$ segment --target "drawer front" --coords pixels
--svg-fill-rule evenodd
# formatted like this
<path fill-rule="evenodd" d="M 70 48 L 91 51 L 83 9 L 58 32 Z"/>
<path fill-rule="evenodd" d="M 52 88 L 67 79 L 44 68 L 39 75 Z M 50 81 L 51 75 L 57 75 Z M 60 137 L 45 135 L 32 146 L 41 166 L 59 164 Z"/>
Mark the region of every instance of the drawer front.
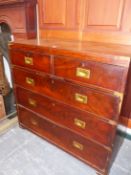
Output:
<path fill-rule="evenodd" d="M 38 86 L 40 86 L 39 77 L 36 72 L 32 71 L 26 71 L 21 69 L 15 68 L 13 68 L 12 71 L 13 76 L 14 80 L 13 78 L 14 83 L 18 84 L 19 85 L 24 87 L 25 88 L 30 89 L 34 91 L 38 91 L 38 92 L 40 91 L 40 87 Z"/>
<path fill-rule="evenodd" d="M 65 150 L 70 153 L 71 153 L 77 157 L 90 164 L 93 165 L 97 168 L 102 170 L 105 169 L 106 164 L 108 155 L 109 155 L 109 152 L 101 146 L 100 146 L 89 141 L 80 136 L 77 135 L 72 132 L 57 126 L 49 122 L 44 119 L 40 118 L 34 114 L 28 111 L 23 108 L 19 108 L 19 120 L 23 125 L 32 130 L 39 135 L 43 137 L 57 145 Z"/>
<path fill-rule="evenodd" d="M 12 50 L 10 54 L 11 60 L 13 65 L 16 65 L 29 68 L 34 69 L 35 69 L 46 72 L 50 73 L 49 72 L 51 71 L 50 68 L 51 70 L 50 65 L 50 56 L 45 55 L 37 53 L 29 52 L 27 51 L 23 52 L 25 51 L 20 51 Z"/>
<path fill-rule="evenodd" d="M 73 80 L 84 83 L 90 84 L 104 88 L 106 88 L 112 90 L 123 92 L 125 84 L 127 72 L 127 68 L 106 64 L 99 63 L 95 62 L 87 61 L 83 61 L 78 59 L 68 58 L 59 57 L 55 57 L 54 61 L 55 67 L 55 73 L 58 77 L 59 76 L 72 80 Z"/>
<path fill-rule="evenodd" d="M 104 122 L 98 118 L 86 112 L 80 111 L 57 102 L 48 98 L 31 92 L 23 89 L 21 88 L 17 88 L 16 91 L 18 104 L 19 104 L 26 107 L 33 111 L 38 113 L 51 120 L 61 125 L 69 128 L 75 131 L 81 135 L 87 138 L 94 139 L 94 140 L 106 145 L 107 146 L 112 146 L 112 144 L 114 137 L 116 128 L 114 126 Z"/>
<path fill-rule="evenodd" d="M 119 106 L 120 100 L 118 97 L 103 93 L 102 92 L 87 88 L 71 84 L 59 79 L 55 79 L 51 78 L 48 76 L 43 76 L 35 75 L 35 73 L 30 73 L 25 71 L 17 70 L 19 69 L 14 69 L 14 77 L 15 77 L 14 81 L 15 83 L 20 85 L 31 90 L 33 90 L 53 98 L 61 101 L 72 106 L 89 112 L 100 116 L 101 117 L 109 118 L 110 119 L 117 120 L 117 119 L 119 112 Z"/>

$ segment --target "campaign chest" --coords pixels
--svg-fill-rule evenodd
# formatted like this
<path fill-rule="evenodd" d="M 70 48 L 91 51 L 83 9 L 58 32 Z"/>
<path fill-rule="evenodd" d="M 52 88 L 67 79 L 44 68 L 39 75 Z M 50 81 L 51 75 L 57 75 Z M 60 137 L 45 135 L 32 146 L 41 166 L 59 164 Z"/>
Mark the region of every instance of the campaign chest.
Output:
<path fill-rule="evenodd" d="M 115 139 L 116 131 L 120 113 L 124 95 L 130 60 L 130 57 L 106 52 L 95 49 L 95 43 L 93 49 L 88 49 L 89 43 L 76 43 L 57 41 L 44 40 L 37 44 L 37 41 L 32 41 L 14 42 L 10 44 L 10 55 L 12 67 L 12 73 L 17 104 L 19 122 L 20 126 L 26 128 L 57 146 L 93 167 L 100 174 L 107 175 L 109 168 Z"/>

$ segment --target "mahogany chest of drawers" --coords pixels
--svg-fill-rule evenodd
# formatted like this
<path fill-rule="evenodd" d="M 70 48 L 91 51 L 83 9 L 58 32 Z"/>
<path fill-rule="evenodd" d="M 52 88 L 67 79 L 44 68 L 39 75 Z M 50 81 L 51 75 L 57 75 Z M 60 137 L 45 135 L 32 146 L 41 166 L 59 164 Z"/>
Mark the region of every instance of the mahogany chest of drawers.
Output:
<path fill-rule="evenodd" d="M 10 54 L 12 66 L 12 72 L 18 112 L 19 122 L 20 126 L 26 128 L 78 158 L 94 168 L 98 174 L 108 175 L 108 172 L 115 138 L 117 125 L 121 109 L 124 94 L 130 59 L 130 58 L 123 55 L 117 55 L 104 52 L 104 48 L 100 53 L 96 50 L 88 50 L 88 44 L 66 42 L 49 40 L 45 40 L 40 43 L 36 41 L 23 41 L 12 43 L 10 45 Z"/>

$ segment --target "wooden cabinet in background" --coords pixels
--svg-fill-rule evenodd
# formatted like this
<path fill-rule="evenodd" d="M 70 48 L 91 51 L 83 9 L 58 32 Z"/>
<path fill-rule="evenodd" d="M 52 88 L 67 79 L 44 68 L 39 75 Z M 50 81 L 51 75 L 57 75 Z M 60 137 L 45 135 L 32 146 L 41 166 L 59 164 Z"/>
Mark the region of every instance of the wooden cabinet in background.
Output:
<path fill-rule="evenodd" d="M 67 39 L 73 39 L 90 41 L 107 42 L 116 43 L 131 44 L 131 0 L 109 0 L 111 1 L 103 0 L 47 0 L 39 0 L 40 22 L 40 31 L 42 37 L 51 37 Z"/>

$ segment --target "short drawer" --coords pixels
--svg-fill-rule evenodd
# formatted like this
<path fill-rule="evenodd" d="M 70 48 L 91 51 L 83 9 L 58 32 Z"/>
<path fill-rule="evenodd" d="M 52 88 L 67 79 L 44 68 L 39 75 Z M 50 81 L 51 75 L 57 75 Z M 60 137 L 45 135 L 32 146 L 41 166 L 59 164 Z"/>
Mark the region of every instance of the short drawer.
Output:
<path fill-rule="evenodd" d="M 98 169 L 104 170 L 106 166 L 107 160 L 109 153 L 106 149 L 99 145 L 89 141 L 90 140 L 85 139 L 82 137 L 70 131 L 53 124 L 46 120 L 39 117 L 35 114 L 26 110 L 23 108 L 19 108 L 19 123 L 30 129 L 37 134 L 51 142 L 68 152 L 72 154 L 78 158 L 91 165 Z"/>
<path fill-rule="evenodd" d="M 121 112 L 119 110 L 120 98 L 115 96 L 88 88 L 69 83 L 63 80 L 51 78 L 50 77 L 46 75 L 44 76 L 38 75 L 34 72 L 29 72 L 17 69 L 13 69 L 14 77 L 14 82 L 19 85 L 30 90 L 32 90 L 50 97 L 79 109 L 90 112 L 91 113 L 99 116 L 100 117 L 108 118 L 110 119 L 117 120 L 119 112 Z"/>
<path fill-rule="evenodd" d="M 39 95 L 23 89 L 21 88 L 17 88 L 16 91 L 18 104 L 19 104 L 27 108 L 44 116 L 44 117 L 65 127 L 67 127 L 81 135 L 87 138 L 89 138 L 101 143 L 107 146 L 112 146 L 112 145 L 114 138 L 116 127 L 117 126 L 111 125 L 101 120 L 97 117 L 86 112 L 80 111 L 82 110 L 77 110 L 74 108 L 72 108 L 49 98 Z"/>
<path fill-rule="evenodd" d="M 27 51 L 11 50 L 10 55 L 11 61 L 13 65 L 15 65 L 25 67 L 32 69 L 43 71 L 49 73 L 51 71 L 50 68 L 50 57 L 51 56 L 42 54 L 35 52 L 35 53 Z"/>
<path fill-rule="evenodd" d="M 75 82 L 80 82 L 85 84 L 89 84 L 112 90 L 123 92 L 124 90 L 126 77 L 127 75 L 127 68 L 124 67 L 107 64 L 97 63 L 99 62 L 86 61 L 79 59 L 59 57 L 56 56 L 54 60 L 54 64 L 55 74 L 58 76 L 63 77 L 67 79 L 77 81 Z"/>

